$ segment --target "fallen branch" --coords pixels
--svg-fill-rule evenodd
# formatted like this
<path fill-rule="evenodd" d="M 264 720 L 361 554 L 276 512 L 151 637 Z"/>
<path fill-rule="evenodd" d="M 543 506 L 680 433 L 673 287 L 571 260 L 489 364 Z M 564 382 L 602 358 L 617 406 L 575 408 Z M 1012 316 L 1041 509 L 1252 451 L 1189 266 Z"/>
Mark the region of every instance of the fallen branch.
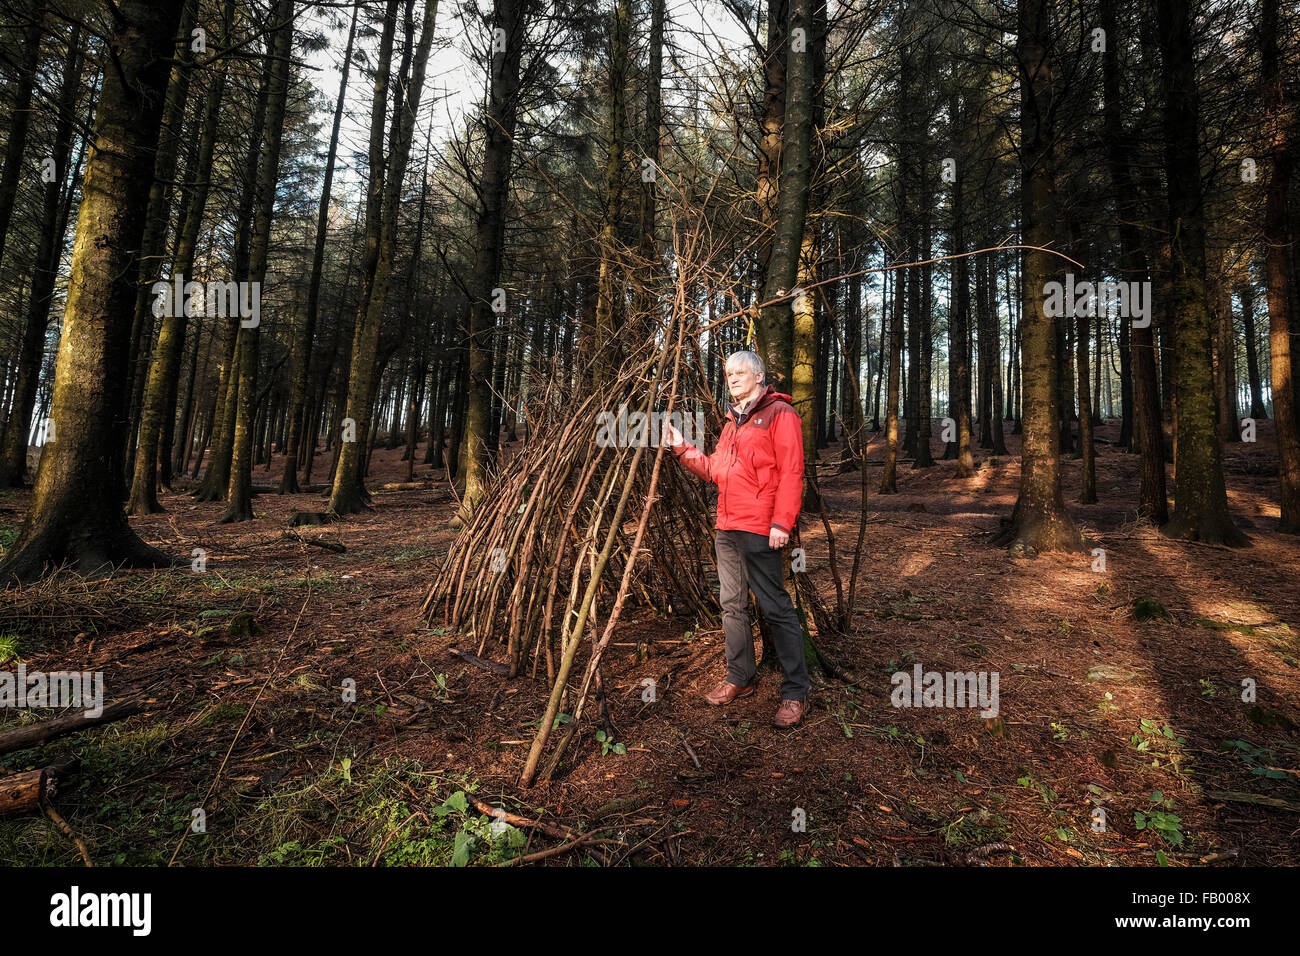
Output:
<path fill-rule="evenodd" d="M 146 702 L 141 700 L 130 700 L 115 703 L 104 708 L 98 716 L 90 717 L 82 712 L 17 728 L 0 734 L 0 754 L 43 744 L 57 737 L 134 715 L 146 709 Z"/>
<path fill-rule="evenodd" d="M 58 828 L 70 839 L 74 842 L 86 866 L 90 868 L 94 866 L 85 841 L 79 836 L 75 832 L 62 816 L 50 806 L 46 804 L 44 808 L 45 813 Z"/>
<path fill-rule="evenodd" d="M 536 829 L 550 836 L 562 839 L 572 839 L 576 834 L 570 829 L 545 823 L 497 808 L 471 795 L 468 798 L 470 803 L 483 814 L 517 827 Z"/>
<path fill-rule="evenodd" d="M 494 674 L 504 676 L 508 674 L 509 668 L 505 664 L 483 658 L 473 653 L 461 650 L 450 646 L 447 650 L 454 655 L 479 668 Z"/>
<path fill-rule="evenodd" d="M 303 543 L 314 546 L 333 553 L 344 553 L 348 550 L 345 546 L 339 543 L 317 538 L 302 538 Z"/>
<path fill-rule="evenodd" d="M 517 865 L 534 862 L 562 854 L 583 845 L 593 843 L 615 843 L 619 841 L 595 840 L 591 834 L 584 834 L 569 842 L 556 847 L 512 859 L 500 865 L 503 866 Z"/>

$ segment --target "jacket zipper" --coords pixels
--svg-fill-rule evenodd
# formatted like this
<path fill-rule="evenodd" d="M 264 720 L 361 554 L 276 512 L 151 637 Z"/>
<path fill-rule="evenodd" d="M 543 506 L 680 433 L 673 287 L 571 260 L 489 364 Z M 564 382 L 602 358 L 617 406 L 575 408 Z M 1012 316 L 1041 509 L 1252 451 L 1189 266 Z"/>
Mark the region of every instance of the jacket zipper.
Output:
<path fill-rule="evenodd" d="M 734 471 L 734 466 L 738 458 L 738 433 L 741 425 L 733 419 L 733 438 L 731 452 L 731 457 L 727 471 L 728 479 L 728 484 Z M 745 415 L 747 422 L 757 410 L 757 405 L 748 411 Z M 722 489 L 722 494 L 721 503 L 725 506 L 725 489 Z M 728 523 L 730 523 L 729 512 L 725 512 L 725 507 L 721 510 L 728 515 Z"/>

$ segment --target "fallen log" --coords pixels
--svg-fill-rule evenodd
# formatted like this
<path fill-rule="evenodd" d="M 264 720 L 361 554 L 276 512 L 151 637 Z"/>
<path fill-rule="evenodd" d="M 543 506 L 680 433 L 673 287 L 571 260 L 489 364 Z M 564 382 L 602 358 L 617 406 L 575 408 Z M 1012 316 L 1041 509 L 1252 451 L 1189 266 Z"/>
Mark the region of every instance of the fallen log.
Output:
<path fill-rule="evenodd" d="M 80 762 L 75 758 L 64 757 L 47 767 L 18 773 L 0 778 L 0 817 L 38 811 L 43 800 L 55 797 L 60 780 L 73 773 Z"/>
<path fill-rule="evenodd" d="M 0 754 L 16 751 L 43 744 L 57 737 L 128 717 L 146 710 L 146 702 L 141 700 L 118 701 L 106 707 L 98 716 L 92 717 L 78 713 L 21 727 L 0 733 Z"/>
<path fill-rule="evenodd" d="M 305 544 L 311 545 L 333 553 L 344 553 L 348 550 L 342 543 L 328 541 L 320 538 L 302 539 Z"/>
<path fill-rule="evenodd" d="M 38 769 L 0 778 L 0 817 L 30 812 L 39 808 L 41 800 L 45 797 L 49 784 L 45 769 Z"/>

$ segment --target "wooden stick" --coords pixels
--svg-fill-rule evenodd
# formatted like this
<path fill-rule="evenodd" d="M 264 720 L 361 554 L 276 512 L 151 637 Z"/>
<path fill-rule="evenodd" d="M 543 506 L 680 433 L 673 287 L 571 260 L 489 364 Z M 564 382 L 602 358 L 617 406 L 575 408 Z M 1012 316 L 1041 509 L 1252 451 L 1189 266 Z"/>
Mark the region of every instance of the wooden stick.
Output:
<path fill-rule="evenodd" d="M 88 848 L 84 840 L 75 833 L 67 822 L 47 803 L 44 808 L 46 814 L 65 835 L 75 843 L 84 862 L 87 867 L 93 867 L 94 865 L 89 853 Z"/>

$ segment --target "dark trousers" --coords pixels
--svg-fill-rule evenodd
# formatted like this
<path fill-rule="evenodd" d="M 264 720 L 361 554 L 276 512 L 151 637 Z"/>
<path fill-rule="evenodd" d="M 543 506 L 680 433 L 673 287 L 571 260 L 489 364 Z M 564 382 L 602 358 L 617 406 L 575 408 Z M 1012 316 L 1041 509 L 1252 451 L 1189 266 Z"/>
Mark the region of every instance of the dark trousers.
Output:
<path fill-rule="evenodd" d="M 770 549 L 768 536 L 740 530 L 717 530 L 715 534 L 715 548 L 720 584 L 720 592 L 729 682 L 742 687 L 749 686 L 756 678 L 756 664 L 747 593 L 752 589 L 761 612 L 770 626 L 772 641 L 784 675 L 781 691 L 782 699 L 806 701 L 811 685 L 806 666 L 803 636 L 796 610 L 784 584 L 781 551 Z"/>

